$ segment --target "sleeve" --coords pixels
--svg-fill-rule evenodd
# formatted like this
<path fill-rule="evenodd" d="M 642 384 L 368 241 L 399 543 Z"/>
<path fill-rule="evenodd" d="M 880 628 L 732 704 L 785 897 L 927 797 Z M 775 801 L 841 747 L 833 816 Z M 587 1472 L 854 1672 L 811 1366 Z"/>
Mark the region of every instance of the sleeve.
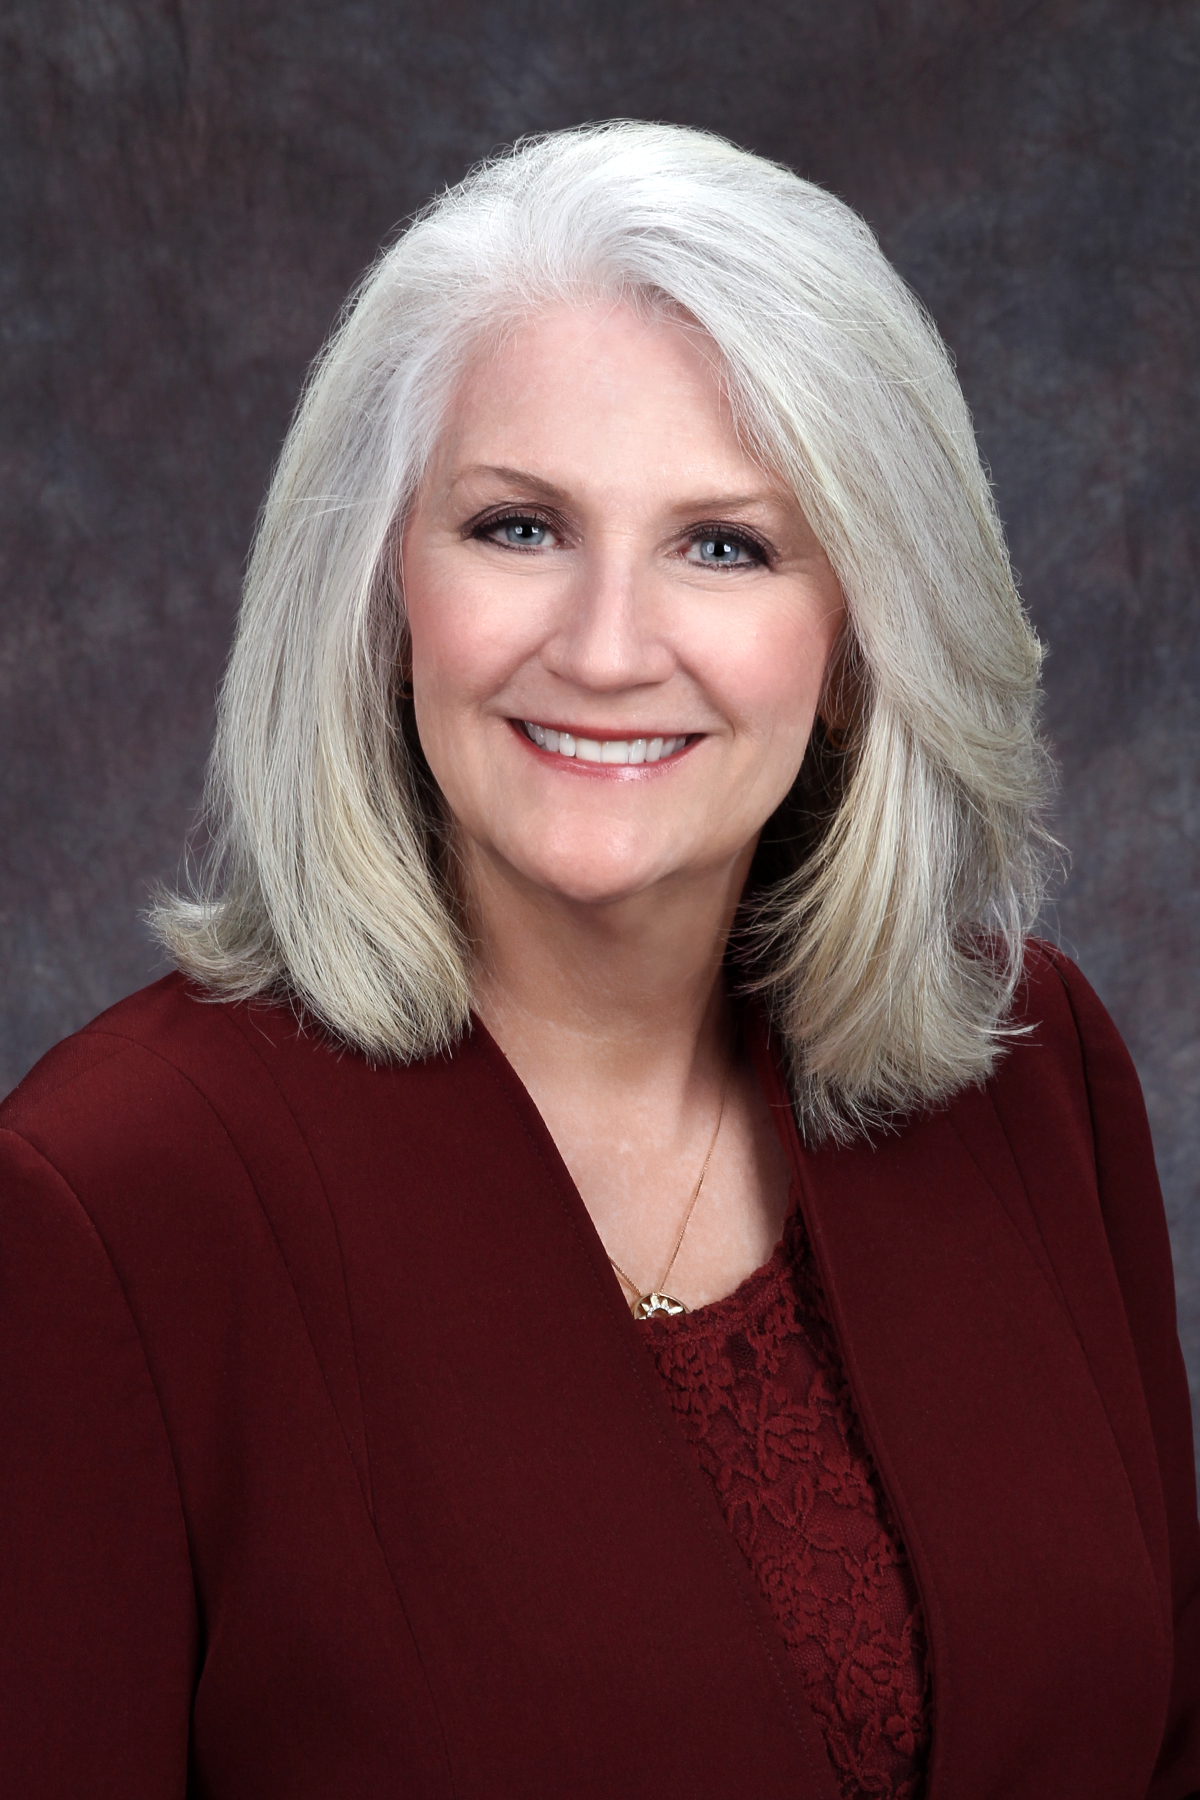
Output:
<path fill-rule="evenodd" d="M 1079 1031 L 1094 1134 L 1099 1190 L 1105 1225 L 1138 1359 L 1157 1452 L 1169 1530 L 1174 1626 L 1174 1675 L 1169 1713 L 1158 1764 L 1146 1800 L 1189 1800 L 1200 1795 L 1200 1535 L 1188 1380 L 1178 1340 L 1171 1250 L 1144 1102 L 1133 1062 L 1099 999 L 1079 971 L 1062 956 L 1053 958 L 1064 980 Z"/>
<path fill-rule="evenodd" d="M 0 1698 L 0 1791 L 27 1799 L 182 1800 L 186 1789 L 190 1705 L 197 1657 L 197 1618 L 186 1531 L 168 1436 L 139 1336 L 115 1272 L 90 1220 L 69 1186 L 18 1134 L 0 1130 Z"/>

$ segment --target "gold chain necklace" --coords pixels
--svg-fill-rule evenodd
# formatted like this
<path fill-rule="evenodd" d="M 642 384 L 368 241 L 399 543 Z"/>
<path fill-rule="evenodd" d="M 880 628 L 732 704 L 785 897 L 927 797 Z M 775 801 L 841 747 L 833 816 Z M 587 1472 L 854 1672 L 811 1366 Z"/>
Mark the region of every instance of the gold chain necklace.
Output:
<path fill-rule="evenodd" d="M 686 1313 L 690 1310 L 684 1303 L 668 1294 L 665 1290 L 699 1197 L 716 1145 L 723 1119 L 729 1079 L 728 1070 L 722 1088 L 717 1121 L 710 1145 L 682 1222 L 674 1247 L 662 1276 L 652 1289 L 646 1292 L 626 1273 L 610 1254 L 609 1259 L 615 1272 L 635 1298 L 629 1303 L 635 1320 L 644 1320 L 659 1315 L 676 1315 Z"/>

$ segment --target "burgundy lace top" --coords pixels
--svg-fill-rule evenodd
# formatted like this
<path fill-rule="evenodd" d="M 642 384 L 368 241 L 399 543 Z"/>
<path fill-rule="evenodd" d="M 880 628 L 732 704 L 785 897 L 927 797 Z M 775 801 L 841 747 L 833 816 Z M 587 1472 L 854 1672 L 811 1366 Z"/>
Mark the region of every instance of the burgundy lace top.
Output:
<path fill-rule="evenodd" d="M 673 1409 L 797 1664 L 845 1799 L 916 1800 L 922 1791 L 930 1736 L 930 1704 L 922 1612 L 911 1570 L 861 1434 L 794 1195 L 784 1234 L 771 1260 L 728 1297 L 691 1313 L 654 1319 L 642 1325 Z"/>

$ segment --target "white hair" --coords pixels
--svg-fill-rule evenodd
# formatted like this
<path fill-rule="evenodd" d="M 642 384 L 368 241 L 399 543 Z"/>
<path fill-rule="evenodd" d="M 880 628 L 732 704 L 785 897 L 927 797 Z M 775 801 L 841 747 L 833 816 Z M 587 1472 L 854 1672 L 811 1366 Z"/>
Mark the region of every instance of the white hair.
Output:
<path fill-rule="evenodd" d="M 811 1139 L 861 1129 L 986 1077 L 1002 1044 L 1027 930 L 1041 901 L 1044 836 L 1037 822 L 1049 768 L 1035 728 L 1040 648 L 1022 609 L 966 405 L 939 334 L 856 213 L 823 190 L 714 136 L 672 126 L 620 121 L 531 139 L 481 166 L 431 204 L 369 271 L 312 371 L 264 505 L 222 699 L 207 792 L 214 852 L 192 897 L 160 897 L 151 920 L 182 969 L 223 996 L 281 993 L 373 1058 L 413 1059 L 450 1046 L 468 1025 L 472 967 L 446 865 L 446 821 L 400 686 L 406 643 L 396 546 L 461 372 L 480 347 L 547 305 L 609 299 L 686 314 L 710 337 L 749 450 L 789 485 L 827 553 L 848 602 L 847 638 L 839 664 L 844 731 L 816 730 L 792 794 L 766 828 L 733 942 L 739 980 L 759 991 L 787 1049 L 799 1119 Z"/>

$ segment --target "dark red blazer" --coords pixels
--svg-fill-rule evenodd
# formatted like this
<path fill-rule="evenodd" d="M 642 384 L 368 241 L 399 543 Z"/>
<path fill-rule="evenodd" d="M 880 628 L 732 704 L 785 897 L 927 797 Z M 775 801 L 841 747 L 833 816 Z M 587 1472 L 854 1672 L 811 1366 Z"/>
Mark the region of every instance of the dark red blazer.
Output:
<path fill-rule="evenodd" d="M 589 1217 L 530 1098 L 482 1029 L 446 1059 L 382 1069 L 299 1030 L 286 1009 L 203 1003 L 174 976 L 125 1002 L 49 1055 L 0 1110 L 0 1509 L 0 1791 L 15 1798 L 304 1797 L 698 1796 L 836 1800 L 836 1784 L 794 1668 L 674 1420 Z M 1024 1000 L 1033 1035 L 1006 1054 L 992 1082 L 868 1147 L 803 1149 L 768 1051 L 759 1060 L 783 1133 L 866 1437 L 913 1561 L 928 1621 L 934 1702 L 930 1800 L 1175 1800 L 1200 1788 L 1200 1549 L 1186 1383 L 1176 1336 L 1169 1250 L 1144 1112 L 1132 1065 L 1094 994 L 1067 961 L 1033 951 Z"/>

